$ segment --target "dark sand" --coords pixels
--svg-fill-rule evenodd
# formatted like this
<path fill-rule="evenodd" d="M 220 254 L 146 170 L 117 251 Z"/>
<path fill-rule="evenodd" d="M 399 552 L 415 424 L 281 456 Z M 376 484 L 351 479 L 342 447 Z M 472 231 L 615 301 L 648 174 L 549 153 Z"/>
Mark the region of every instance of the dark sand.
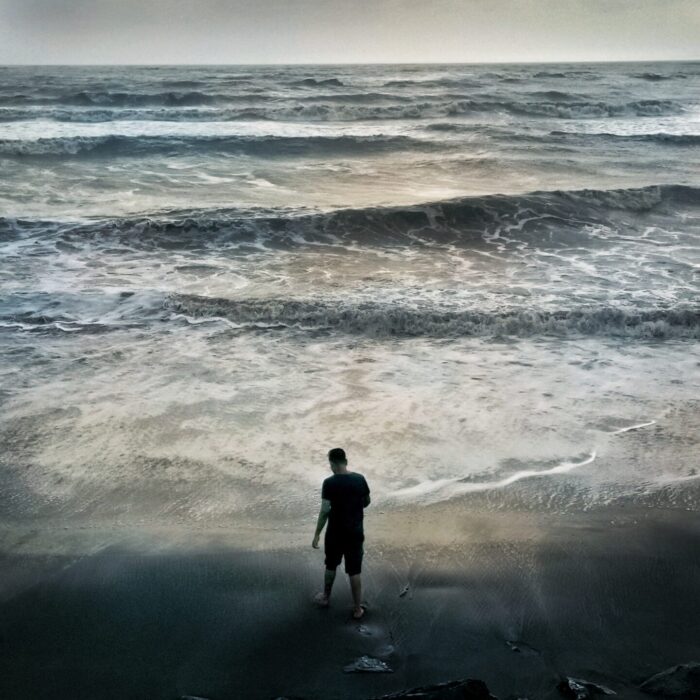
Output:
<path fill-rule="evenodd" d="M 625 698 L 644 697 L 633 688 L 638 682 L 669 665 L 700 658 L 700 519 L 693 511 L 619 508 L 565 516 L 465 511 L 463 503 L 410 514 L 373 515 L 367 543 L 365 587 L 369 610 L 362 628 L 350 619 L 350 596 L 346 578 L 338 577 L 331 610 L 318 610 L 309 603 L 322 578 L 322 556 L 308 545 L 312 532 L 272 528 L 268 530 L 158 531 L 26 530 L 16 526 L 2 528 L 0 588 L 0 698 L 13 700 L 133 698 L 176 698 L 187 693 L 213 699 L 270 698 L 282 695 L 310 698 L 368 698 L 404 688 L 465 677 L 481 678 L 498 697 L 556 698 L 555 684 L 562 673 L 601 682 Z M 386 675 L 344 674 L 343 666 L 363 654 L 388 653 L 387 644 L 395 648 L 386 660 L 396 672 Z M 508 640 L 524 643 L 521 653 L 509 648 Z"/>

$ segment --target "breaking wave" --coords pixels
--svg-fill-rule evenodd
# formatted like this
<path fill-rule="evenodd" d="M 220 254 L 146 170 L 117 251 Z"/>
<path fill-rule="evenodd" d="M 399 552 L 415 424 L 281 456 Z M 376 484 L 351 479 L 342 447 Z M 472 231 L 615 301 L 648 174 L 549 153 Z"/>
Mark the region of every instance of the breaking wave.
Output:
<path fill-rule="evenodd" d="M 218 246 L 289 248 L 308 244 L 388 246 L 450 245 L 463 246 L 488 241 L 514 241 L 519 245 L 530 242 L 540 247 L 595 244 L 596 238 L 589 235 L 590 224 L 608 224 L 613 212 L 643 214 L 652 211 L 674 217 L 680 207 L 700 207 L 700 189 L 681 185 L 661 185 L 634 189 L 549 191 L 518 195 L 486 195 L 401 207 L 374 207 L 315 213 L 293 210 L 265 209 L 202 209 L 155 212 L 150 215 L 97 219 L 74 223 L 0 218 L 0 238 L 9 239 L 26 234 L 59 236 L 68 241 L 93 240 L 116 240 L 142 248 L 179 248 L 194 249 Z M 626 227 L 625 236 L 634 235 L 634 230 Z"/>
<path fill-rule="evenodd" d="M 241 327 L 264 329 L 292 328 L 309 331 L 331 331 L 375 337 L 429 337 L 508 336 L 522 337 L 537 336 L 602 336 L 647 339 L 675 339 L 700 338 L 700 308 L 629 310 L 606 308 L 544 311 L 527 308 L 496 312 L 487 312 L 471 309 L 460 311 L 435 308 L 417 309 L 412 307 L 376 302 L 357 302 L 276 299 L 256 300 L 238 300 L 174 294 L 166 303 L 166 308 L 194 322 L 202 318 L 223 319 Z"/>
<path fill-rule="evenodd" d="M 361 301 L 352 299 L 224 298 L 185 294 L 172 294 L 159 300 L 151 294 L 143 298 L 135 296 L 122 305 L 115 299 L 106 314 L 51 314 L 44 310 L 0 314 L 0 328 L 28 333 L 51 334 L 79 333 L 92 335 L 169 322 L 197 325 L 204 323 L 225 323 L 229 328 L 242 332 L 294 331 L 309 334 L 341 334 L 374 338 L 406 338 L 429 337 L 449 340 L 468 337 L 491 338 L 510 338 L 545 337 L 569 338 L 594 336 L 652 341 L 700 339 L 700 307 L 683 306 L 640 309 L 611 307 L 544 309 L 529 307 L 514 307 L 502 310 L 488 310 L 426 304 L 420 307 L 404 302 Z"/>

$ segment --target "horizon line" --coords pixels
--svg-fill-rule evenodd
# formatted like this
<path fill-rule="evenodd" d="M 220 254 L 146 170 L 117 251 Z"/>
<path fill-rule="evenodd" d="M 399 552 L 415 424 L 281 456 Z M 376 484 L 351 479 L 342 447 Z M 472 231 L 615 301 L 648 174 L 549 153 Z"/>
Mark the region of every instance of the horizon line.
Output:
<path fill-rule="evenodd" d="M 177 63 L 142 63 L 138 62 L 86 63 L 77 62 L 71 63 L 0 63 L 0 67 L 108 67 L 116 66 L 143 67 L 225 67 L 241 66 L 252 67 L 307 66 L 322 67 L 345 66 L 441 66 L 515 65 L 606 64 L 670 63 L 700 63 L 700 55 L 696 58 L 633 59 L 620 59 L 614 60 L 608 59 L 517 61 L 394 61 L 336 62 L 272 62 L 268 63 L 244 62 L 219 63 L 215 62 Z"/>

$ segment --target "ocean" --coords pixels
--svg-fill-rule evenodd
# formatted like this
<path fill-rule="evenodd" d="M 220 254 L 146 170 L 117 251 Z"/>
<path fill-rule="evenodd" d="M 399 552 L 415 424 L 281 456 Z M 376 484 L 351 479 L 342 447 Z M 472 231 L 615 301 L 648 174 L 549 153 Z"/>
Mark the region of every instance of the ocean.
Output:
<path fill-rule="evenodd" d="M 0 448 L 2 518 L 6 521 L 88 526 L 150 524 L 313 523 L 329 447 L 345 447 L 351 466 L 367 475 L 378 509 L 417 507 L 457 498 L 478 498 L 483 507 L 569 512 L 597 507 L 623 498 L 698 510 L 697 457 L 700 420 L 700 63 L 472 65 L 0 67 Z"/>

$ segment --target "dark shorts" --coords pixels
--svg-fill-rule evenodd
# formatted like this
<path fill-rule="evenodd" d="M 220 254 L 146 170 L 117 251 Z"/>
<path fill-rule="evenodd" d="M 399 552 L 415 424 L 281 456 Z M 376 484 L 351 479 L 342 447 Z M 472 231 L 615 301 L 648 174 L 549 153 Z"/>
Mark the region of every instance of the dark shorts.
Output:
<path fill-rule="evenodd" d="M 361 573 L 363 550 L 364 534 L 349 534 L 338 535 L 331 532 L 330 536 L 327 532 L 325 539 L 325 563 L 326 569 L 335 570 L 340 564 L 343 557 L 345 562 L 345 571 L 350 577 Z"/>

